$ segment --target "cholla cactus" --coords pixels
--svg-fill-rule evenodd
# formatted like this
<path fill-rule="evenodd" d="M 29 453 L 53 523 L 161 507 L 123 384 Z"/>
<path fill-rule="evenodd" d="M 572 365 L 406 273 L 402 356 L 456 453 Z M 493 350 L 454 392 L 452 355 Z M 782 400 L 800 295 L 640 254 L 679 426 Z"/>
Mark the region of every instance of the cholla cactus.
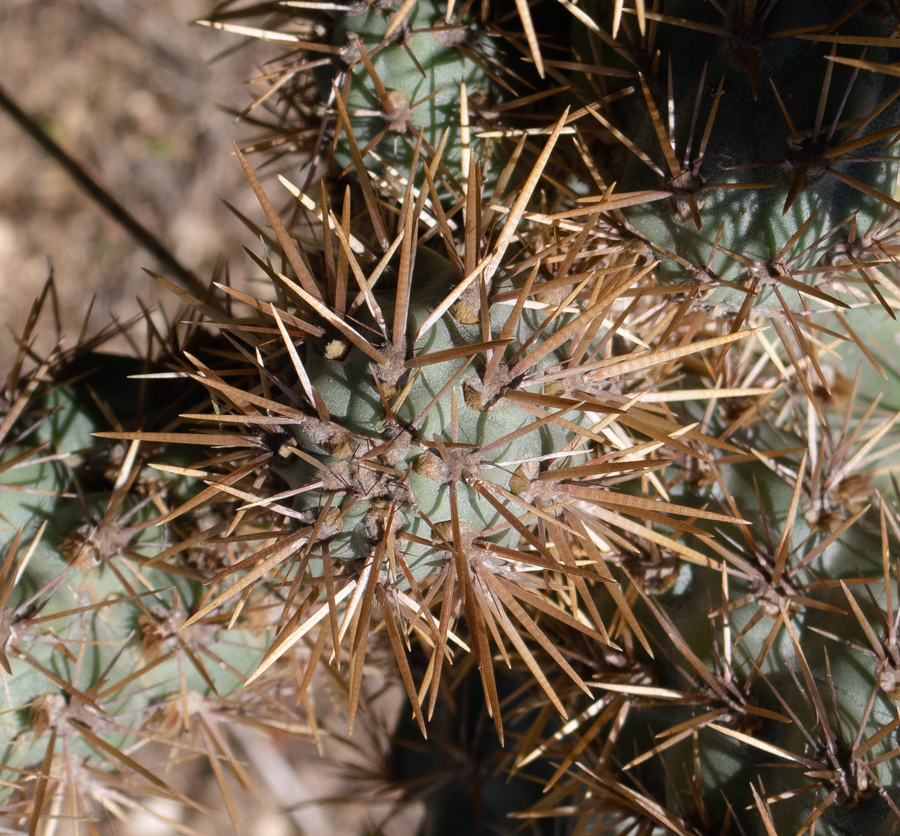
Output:
<path fill-rule="evenodd" d="M 417 2 L 406 17 L 398 14 L 388 17 L 380 10 L 363 6 L 336 16 L 331 41 L 340 48 L 336 62 L 316 71 L 323 100 L 342 111 L 337 132 L 334 159 L 343 168 L 350 168 L 358 158 L 365 158 L 367 168 L 379 164 L 394 171 L 408 171 L 415 147 L 416 135 L 421 128 L 423 147 L 429 155 L 434 153 L 445 127 L 458 119 L 460 85 L 465 85 L 473 119 L 497 109 L 511 85 L 505 78 L 511 74 L 503 59 L 503 41 L 477 29 L 466 21 L 445 21 L 443 7 L 436 3 Z M 471 155 L 470 139 L 454 131 L 441 158 L 446 171 L 458 172 L 464 148 Z"/>
<path fill-rule="evenodd" d="M 529 816 L 575 810 L 574 831 L 775 832 L 893 827 L 893 688 L 895 511 L 885 478 L 894 463 L 896 403 L 877 394 L 882 374 L 889 380 L 896 286 L 887 266 L 894 251 L 893 81 L 834 70 L 854 49 L 887 50 L 890 29 L 873 5 L 843 6 L 665 3 L 646 10 L 640 1 L 635 13 L 619 4 L 568 4 L 577 52 L 566 60 L 552 31 L 528 38 L 541 5 L 523 11 L 523 34 L 508 38 L 510 53 L 531 57 L 567 94 L 573 108 L 557 122 L 554 152 L 536 166 L 549 109 L 518 87 L 480 140 L 494 146 L 485 159 L 528 157 L 516 178 L 510 164 L 486 208 L 477 204 L 477 178 L 459 176 L 455 206 L 430 184 L 441 165 L 422 142 L 418 156 L 370 179 L 364 145 L 354 167 L 367 212 L 357 226 L 294 186 L 293 192 L 326 226 L 296 258 L 319 283 L 325 308 L 338 311 L 335 275 L 357 275 L 354 291 L 373 348 L 398 345 L 390 312 L 370 277 L 394 246 L 403 298 L 439 305 L 415 270 L 409 230 L 420 229 L 464 288 L 479 285 L 480 329 L 434 343 L 460 352 L 450 374 L 504 330 L 496 306 L 515 300 L 549 311 L 559 333 L 574 321 L 579 356 L 546 325 L 510 337 L 533 344 L 549 339 L 546 369 L 529 379 L 564 384 L 533 415 L 571 433 L 555 451 L 585 456 L 566 465 L 537 443 L 508 484 L 454 464 L 453 447 L 436 440 L 435 473 L 454 474 L 459 534 L 442 546 L 431 522 L 388 511 L 388 524 L 366 525 L 372 506 L 360 485 L 331 475 L 341 457 L 301 429 L 282 451 L 305 460 L 278 496 L 309 526 L 314 508 L 350 524 L 355 536 L 319 527 L 323 556 L 344 558 L 333 571 L 409 553 L 410 565 L 388 573 L 388 584 L 432 600 L 422 566 L 462 584 L 457 542 L 493 553 L 493 567 L 540 566 L 544 577 L 519 606 L 563 605 L 570 618 L 592 620 L 596 635 L 574 633 L 572 621 L 541 618 L 515 638 L 499 614 L 493 632 L 516 649 L 494 654 L 536 677 L 548 709 L 535 718 L 514 761 L 518 770 L 550 757 L 557 766 L 547 797 Z M 310 413 L 321 387 L 315 418 L 361 433 L 362 449 L 387 450 L 420 413 L 395 410 L 416 389 L 380 379 L 386 356 L 362 360 L 346 375 L 305 335 L 296 362 L 316 367 L 301 412 Z M 502 527 L 466 540 L 463 526 L 472 494 L 503 496 L 477 523 Z M 586 315 L 632 260 L 641 280 L 598 314 L 596 330 Z M 634 462 L 648 445 L 662 469 L 644 468 L 639 480 L 602 467 L 625 450 Z M 441 628 L 463 611 L 469 636 L 483 630 L 469 601 L 452 608 L 439 585 Z M 396 227 L 377 216 L 378 193 L 404 198 Z M 323 125 L 347 130 L 346 102 L 336 100 Z M 592 593 L 587 600 L 571 572 L 547 559 L 575 561 Z M 437 405 L 459 382 L 439 392 L 423 373 L 423 401 Z M 693 520 L 662 514 L 665 502 L 697 509 Z M 399 634 L 409 616 L 396 603 L 387 617 Z M 383 79 L 358 63 L 354 84 L 367 78 L 377 91 Z M 425 692 L 404 674 L 415 711 Z M 404 350 L 409 372 L 419 368 L 416 343 Z M 428 688 L 443 661 L 429 649 Z M 408 486 L 422 477 L 403 453 Z M 492 588 L 478 602 L 515 600 Z M 365 418 L 353 416 L 353 391 L 361 396 Z M 475 354 L 464 374 L 491 365 Z M 711 510 L 742 522 L 704 521 Z M 481 32 L 503 31 L 488 15 Z M 488 660 L 475 645 L 486 683 Z M 364 436 L 390 428 L 379 444 Z M 440 517 L 448 506 L 428 497 Z M 384 13 L 396 24 L 407 10 Z M 600 416 L 599 402 L 620 410 Z M 460 128 L 470 123 L 461 99 Z"/>
<path fill-rule="evenodd" d="M 2 802 L 4 826 L 15 832 L 49 832 L 60 814 L 88 822 L 103 810 L 140 809 L 149 795 L 198 806 L 137 754 L 151 740 L 170 739 L 176 750 L 204 752 L 218 774 L 232 757 L 221 728 L 227 722 L 290 722 L 289 709 L 278 716 L 256 690 L 237 692 L 271 638 L 267 623 L 250 610 L 238 619 L 224 620 L 215 612 L 187 631 L 178 629 L 196 608 L 202 594 L 202 579 L 230 555 L 191 544 L 199 528 L 209 537 L 230 524 L 212 511 L 168 525 L 166 508 L 184 498 L 184 479 L 164 478 L 148 467 L 139 441 L 114 445 L 92 439 L 91 432 L 113 421 L 130 425 L 171 420 L 177 414 L 159 406 L 158 397 L 173 407 L 184 394 L 165 382 L 145 386 L 118 379 L 124 369 L 137 374 L 151 367 L 152 356 L 130 362 L 95 352 L 104 335 L 26 370 L 27 344 L 38 321 L 42 300 L 37 303 L 4 392 L 0 478 L 4 544 L 0 583 L 0 663 L 2 667 Z M 131 406 L 131 415 L 115 411 L 109 404 Z M 145 413 L 138 411 L 141 402 L 158 404 Z M 225 783 L 220 785 L 233 815 Z"/>
<path fill-rule="evenodd" d="M 663 411 L 641 403 L 656 387 L 655 372 L 689 354 L 715 350 L 744 336 L 727 335 L 680 344 L 649 349 L 642 344 L 610 357 L 614 339 L 626 343 L 632 315 L 649 322 L 657 306 L 637 304 L 648 291 L 647 272 L 630 261 L 599 268 L 577 235 L 551 249 L 560 255 L 560 270 L 539 282 L 537 264 L 521 236 L 510 246 L 529 194 L 521 191 L 507 219 L 499 218 L 482 242 L 471 214 L 459 243 L 445 221 L 443 253 L 415 243 L 419 206 L 411 194 L 387 252 L 400 255 L 396 268 L 367 248 L 356 254 L 350 236 L 332 213 L 320 243 L 301 254 L 270 210 L 269 218 L 297 280 L 271 269 L 270 277 L 285 294 L 281 304 L 236 294 L 260 315 L 247 349 L 236 344 L 252 378 L 238 385 L 199 365 L 193 375 L 211 390 L 217 403 L 214 413 L 192 417 L 219 424 L 225 411 L 273 450 L 262 466 L 285 484 L 273 497 L 249 463 L 207 492 L 226 491 L 246 498 L 249 507 L 266 505 L 292 521 L 291 530 L 234 570 L 246 570 L 193 617 L 197 620 L 275 570 L 292 586 L 282 625 L 262 670 L 317 624 L 337 646 L 349 624 L 353 702 L 364 658 L 367 621 L 376 603 L 381 608 L 414 710 L 424 730 L 423 696 L 411 681 L 400 636 L 414 628 L 430 648 L 431 707 L 459 617 L 464 613 L 498 731 L 503 734 L 489 647 L 503 636 L 529 661 L 533 655 L 519 635 L 522 629 L 587 693 L 587 687 L 527 610 L 540 601 L 545 616 L 584 630 L 598 643 L 611 643 L 589 587 L 609 580 L 601 561 L 592 569 L 578 566 L 568 540 L 598 517 L 613 528 L 653 535 L 628 514 L 730 521 L 732 516 L 642 495 L 666 460 L 652 454 L 667 444 L 694 455 L 684 439 L 703 446 L 706 436 L 676 423 Z M 548 594 L 556 583 L 571 585 L 573 600 L 557 601 Z M 566 710 L 538 667 L 532 668 L 561 714 Z M 693 560 L 707 561 L 664 535 L 661 541 Z M 549 136 L 539 164 L 547 162 L 559 130 Z M 429 601 L 442 599 L 440 617 L 431 616 Z M 609 593 L 629 608 L 614 585 Z M 584 607 L 587 622 L 574 617 Z"/>
<path fill-rule="evenodd" d="M 898 619 L 897 372 L 890 361 L 898 290 L 891 260 L 896 248 L 890 37 L 897 22 L 880 4 L 756 4 L 638 3 L 633 11 L 618 2 L 448 11 L 426 4 L 334 11 L 289 4 L 221 12 L 214 25 L 297 49 L 258 101 L 287 115 L 253 150 L 301 146 L 301 169 L 264 188 L 244 155 L 239 156 L 271 229 L 255 262 L 266 282 L 255 296 L 223 286 L 230 303 L 216 307 L 182 293 L 229 340 L 227 349 L 189 352 L 178 374 L 206 388 L 210 405 L 181 411 L 194 430 L 150 427 L 100 434 L 137 445 L 190 443 L 205 449 L 199 462 L 162 463 L 163 472 L 195 486 L 154 482 L 127 456 L 98 520 L 122 520 L 118 534 L 143 538 L 98 571 L 115 587 L 84 603 L 54 602 L 74 622 L 109 606 L 153 614 L 144 597 L 170 608 L 160 635 L 174 665 L 201 658 L 190 631 L 261 650 L 217 669 L 248 680 L 235 705 L 292 659 L 302 694 L 320 664 L 343 672 L 353 728 L 368 673 L 389 646 L 420 732 L 473 664 L 510 772 L 539 783 L 543 796 L 509 812 L 569 833 L 891 833 L 898 827 Z M 155 706 L 207 700 L 225 688 L 211 675 L 150 691 L 146 678 L 166 664 L 103 656 L 90 683 L 69 657 L 40 671 L 81 713 L 36 694 L 20 767 L 33 780 L 31 823 L 44 816 L 57 736 L 74 730 L 120 768 L 139 770 L 128 748 L 151 730 Z M 399 105 L 422 101 L 418 86 L 393 88 L 389 59 L 416 61 L 434 103 L 399 119 Z M 114 697 L 140 719 L 101 727 L 85 714 Z M 72 595 L 74 570 L 50 556 L 48 589 Z M 472 63 L 443 88 L 442 63 L 461 49 Z M 53 496 L 71 489 L 48 471 L 29 477 Z M 441 50 L 418 50 L 427 29 L 455 35 Z M 490 91 L 490 108 L 469 109 L 471 86 Z M 791 62 L 818 62 L 814 85 Z M 283 185 L 292 210 L 280 213 L 271 202 Z M 205 564 L 175 560 L 189 549 L 203 550 Z M 150 504 L 168 528 L 149 534 Z M 207 529 L 191 521 L 205 507 L 216 519 Z M 861 71 L 851 79 L 827 68 L 844 63 Z M 452 820 L 437 818 L 431 832 L 453 832 Z M 237 19 L 271 15 L 255 29 Z M 206 744 L 215 763 L 224 743 Z M 539 25 L 565 13 L 566 25 Z"/>
<path fill-rule="evenodd" d="M 629 221 L 657 251 L 676 254 L 666 263 L 675 278 L 686 262 L 732 280 L 748 269 L 771 280 L 779 265 L 800 254 L 807 270 L 821 264 L 826 251 L 848 237 L 864 233 L 890 209 L 900 208 L 893 198 L 898 163 L 890 150 L 899 125 L 895 86 L 887 76 L 865 78 L 837 61 L 863 48 L 885 56 L 883 16 L 872 2 L 851 11 L 844 2 L 809 4 L 736 2 L 717 8 L 705 3 L 668 3 L 648 15 L 640 31 L 631 19 L 622 20 L 616 39 L 611 39 L 601 3 L 596 5 L 597 24 L 583 28 L 601 61 L 631 68 L 637 79 L 595 78 L 612 100 L 609 108 L 588 104 L 593 116 L 610 129 L 629 151 L 620 186 L 628 191 L 646 189 L 646 200 L 624 210 Z"/>

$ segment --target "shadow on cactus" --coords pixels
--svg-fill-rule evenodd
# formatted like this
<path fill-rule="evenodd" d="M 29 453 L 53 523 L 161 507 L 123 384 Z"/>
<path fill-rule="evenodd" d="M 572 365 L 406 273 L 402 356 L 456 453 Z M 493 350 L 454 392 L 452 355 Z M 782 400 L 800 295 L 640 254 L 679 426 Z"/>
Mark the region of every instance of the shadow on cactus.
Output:
<path fill-rule="evenodd" d="M 646 199 L 623 212 L 634 229 L 664 255 L 663 272 L 674 279 L 680 272 L 669 253 L 726 281 L 735 281 L 748 269 L 762 285 L 773 282 L 811 294 L 803 273 L 816 268 L 829 248 L 863 234 L 889 210 L 900 207 L 893 197 L 898 168 L 893 144 L 899 130 L 896 86 L 885 77 L 862 76 L 839 63 L 849 53 L 886 56 L 891 52 L 872 2 L 849 9 L 844 2 L 810 4 L 734 2 L 720 5 L 684 0 L 647 12 L 640 32 L 627 9 L 615 38 L 610 33 L 612 22 L 602 16 L 603 4 L 593 4 L 597 21 L 584 28 L 602 62 L 632 71 L 631 94 L 602 109 L 589 105 L 589 111 L 629 149 L 629 158 L 619 185 L 625 192 L 644 191 Z M 803 262 L 788 271 L 776 269 L 790 247 L 804 252 Z M 609 79 L 601 75 L 598 86 L 615 89 Z"/>

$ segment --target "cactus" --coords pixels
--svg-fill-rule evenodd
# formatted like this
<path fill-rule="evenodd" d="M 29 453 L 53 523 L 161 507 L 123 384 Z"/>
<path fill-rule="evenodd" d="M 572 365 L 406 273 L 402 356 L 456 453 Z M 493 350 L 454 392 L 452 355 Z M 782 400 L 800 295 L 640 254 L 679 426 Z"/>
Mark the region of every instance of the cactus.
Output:
<path fill-rule="evenodd" d="M 526 554 L 569 555 L 598 574 L 585 578 L 592 595 L 569 613 L 590 615 L 598 635 L 576 634 L 570 621 L 542 619 L 520 654 L 498 655 L 538 684 L 518 711 L 543 704 L 513 761 L 518 769 L 548 758 L 559 767 L 530 817 L 575 810 L 565 828 L 679 832 L 832 832 L 893 826 L 896 782 L 893 746 L 893 560 L 897 506 L 885 477 L 895 463 L 895 413 L 879 404 L 881 381 L 895 379 L 889 359 L 897 287 L 886 263 L 893 251 L 894 85 L 889 75 L 853 78 L 839 66 L 851 50 L 866 45 L 885 61 L 887 25 L 868 9 L 794 4 L 723 10 L 685 1 L 622 15 L 621 3 L 572 7 L 576 52 L 563 75 L 550 30 L 540 42 L 546 74 L 565 86 L 574 110 L 560 118 L 553 154 L 522 179 L 529 185 L 542 178 L 542 203 L 508 227 L 523 190 L 496 191 L 480 227 L 471 220 L 478 200 L 464 188 L 465 234 L 441 215 L 433 193 L 418 200 L 438 212 L 428 259 L 445 249 L 458 281 L 481 282 L 485 264 L 500 264 L 477 297 L 495 303 L 471 336 L 437 337 L 432 350 L 471 345 L 497 334 L 496 303 L 532 280 L 531 305 L 548 305 L 541 284 L 562 280 L 559 262 L 582 279 L 564 303 L 571 317 L 583 316 L 607 280 L 593 270 L 645 264 L 630 307 L 608 307 L 615 330 L 588 330 L 579 345 L 601 362 L 591 367 L 556 342 L 545 378 L 578 380 L 578 390 L 543 386 L 545 394 L 589 399 L 556 427 L 574 434 L 549 443 L 569 452 L 579 437 L 584 464 L 556 464 L 540 444 L 514 453 L 532 459 L 506 487 L 517 500 L 489 520 L 459 499 L 455 519 L 486 528 L 514 514 L 539 512 L 537 528 L 514 527 L 519 537 L 466 540 L 511 559 L 507 572 Z M 322 392 L 317 418 L 364 435 L 391 425 L 390 439 L 418 413 L 392 410 L 395 388 L 363 381 L 364 359 L 341 374 L 308 337 L 300 361 L 314 368 L 303 411 L 312 412 L 312 392 Z M 412 557 L 396 589 L 430 583 L 419 567 L 446 575 L 450 565 L 423 523 L 402 514 L 394 541 L 363 521 L 370 504 L 349 517 L 356 538 L 328 531 L 336 546 L 313 571 L 323 571 L 328 558 L 385 559 L 378 546 Z M 360 261 L 375 265 L 400 238 L 380 235 L 371 197 L 358 227 L 343 226 L 335 213 L 305 255 L 308 274 L 328 277 L 331 308 L 338 253 L 350 263 L 349 232 L 358 236 Z M 331 508 L 350 492 L 314 475 L 340 458 L 302 429 L 283 450 L 305 460 L 280 493 L 310 524 L 314 508 Z M 662 470 L 631 479 L 598 477 L 618 432 L 634 439 L 633 408 L 653 405 L 668 430 L 650 436 Z M 377 188 L 409 200 L 439 165 L 423 146 L 419 166 L 407 156 Z M 409 271 L 409 308 L 438 302 L 426 275 L 411 268 L 412 246 L 398 268 Z M 629 150 L 623 167 L 596 142 L 597 128 Z M 605 436 L 589 436 L 600 400 L 623 411 L 605 415 Z M 391 314 L 361 321 L 392 346 Z M 541 151 L 524 132 L 511 131 L 513 162 L 520 148 Z M 459 596 L 468 635 L 478 635 L 478 614 Z M 693 519 L 652 514 L 647 498 L 660 510 L 695 508 Z M 485 491 L 480 475 L 460 471 L 463 489 Z M 530 137 L 546 131 L 546 110 L 534 110 Z M 659 377 L 634 368 L 647 357 L 662 360 Z M 576 584 L 560 566 L 545 590 Z M 329 209 L 292 189 L 319 218 Z M 435 385 L 423 373 L 421 401 L 434 397 Z M 470 242 L 497 223 L 474 258 Z M 744 47 L 728 28 L 737 26 L 754 35 Z M 527 253 L 536 278 L 517 265 L 517 252 Z M 487 694 L 492 692 L 486 658 L 478 656 Z M 578 600 L 545 593 L 544 606 Z M 393 606 L 394 632 L 403 628 L 402 607 Z M 744 49 L 743 61 L 728 58 L 729 43 Z M 426 686 L 441 662 L 430 652 Z M 414 490 L 402 497 L 416 513 L 420 501 Z M 424 693 L 407 685 L 414 712 Z M 509 41 L 527 55 L 526 33 Z M 743 522 L 709 521 L 710 510 Z M 409 208 L 394 229 L 410 229 Z M 516 245 L 497 254 L 505 233 Z M 364 193 L 369 177 L 355 166 Z M 430 501 L 442 518 L 448 505 Z M 736 344 L 712 346 L 728 334 Z M 565 537 L 550 521 L 565 520 Z M 803 150 L 818 141 L 815 159 Z M 537 325 L 541 340 L 554 330 Z"/>
<path fill-rule="evenodd" d="M 140 402 L 177 404 L 178 386 L 154 383 L 143 394 L 116 374 L 141 372 L 155 358 L 129 359 L 104 355 L 92 350 L 106 338 L 99 335 L 26 370 L 24 347 L 6 385 L 0 482 L 4 535 L 2 577 L 2 766 L 4 826 L 36 833 L 51 825 L 61 808 L 88 821 L 102 808 L 142 807 L 141 796 L 155 796 L 198 806 L 136 755 L 149 740 L 170 737 L 176 749 L 202 747 L 211 762 L 229 758 L 221 727 L 240 718 L 242 709 L 253 705 L 254 723 L 274 719 L 253 693 L 236 694 L 271 637 L 265 624 L 248 615 L 230 624 L 213 615 L 187 631 L 177 632 L 199 601 L 204 573 L 217 565 L 223 555 L 189 548 L 200 518 L 184 519 L 178 528 L 165 523 L 166 507 L 184 498 L 184 479 L 161 479 L 148 467 L 139 442 L 111 444 L 90 437 L 111 419 L 126 425 L 166 419 L 167 410 L 156 405 L 149 413 L 137 412 Z M 35 328 L 45 296 L 35 307 L 29 329 Z M 130 403 L 132 414 L 112 411 Z M 214 512 L 206 514 L 205 527 L 215 520 Z"/>
<path fill-rule="evenodd" d="M 498 53 L 498 41 L 480 34 L 473 25 L 443 19 L 444 8 L 434 2 L 418 2 L 404 20 L 397 20 L 376 9 L 360 7 L 336 15 L 332 29 L 332 42 L 341 49 L 334 66 L 318 70 L 317 78 L 323 101 L 336 101 L 331 84 L 341 91 L 343 110 L 336 139 L 335 162 L 346 170 L 355 162 L 350 143 L 370 162 L 402 170 L 409 168 L 420 127 L 424 149 L 431 154 L 439 144 L 445 126 L 457 118 L 461 83 L 466 86 L 473 111 L 488 111 L 500 104 L 504 90 L 503 77 L 508 72 Z M 463 150 L 463 139 L 454 131 L 442 157 L 447 171 L 458 172 Z M 475 150 L 466 141 L 467 152 Z"/>
<path fill-rule="evenodd" d="M 503 100 L 470 166 L 465 108 L 450 116 L 452 93 L 385 138 L 361 105 L 421 98 L 387 62 L 419 62 L 423 85 L 441 87 L 447 57 L 419 32 L 444 10 L 430 3 L 330 15 L 320 42 L 301 42 L 291 30 L 323 33 L 324 11 L 283 7 L 264 29 L 234 22 L 273 11 L 265 5 L 213 17 L 214 26 L 306 48 L 315 59 L 260 101 L 304 118 L 256 148 L 314 134 L 299 158 L 307 174 L 261 185 L 247 155 L 238 155 L 271 229 L 253 261 L 265 280 L 255 295 L 220 285 L 226 305 L 181 294 L 225 340 L 166 363 L 209 395 L 165 427 L 142 422 L 102 432 L 64 382 L 41 396 L 43 368 L 12 402 L 4 479 L 43 498 L 3 508 L 14 528 L 44 514 L 58 529 L 68 506 L 84 517 L 74 536 L 15 534 L 2 577 L 18 579 L 5 655 L 16 669 L 7 781 L 26 777 L 6 800 L 16 826 L 52 819 L 51 788 L 73 783 L 58 748 L 88 771 L 99 753 L 107 770 L 137 773 L 147 789 L 190 803 L 131 756 L 180 711 L 182 747 L 200 740 L 217 776 L 231 756 L 209 716 L 266 718 L 261 684 L 292 668 L 303 701 L 320 665 L 342 676 L 351 730 L 359 728 L 371 671 L 398 678 L 419 732 L 452 728 L 477 778 L 482 752 L 466 714 L 476 667 L 484 708 L 504 753 L 489 755 L 507 773 L 542 790 L 494 796 L 485 823 L 503 828 L 496 806 L 548 833 L 893 833 L 900 824 L 898 581 L 897 397 L 895 239 L 891 14 L 877 3 L 769 4 L 601 3 L 553 5 L 573 31 L 540 4 L 467 8 L 452 26 L 480 71 L 504 62 L 505 74 L 462 77 Z M 132 445 L 104 494 L 79 489 L 97 455 L 33 463 L 33 436 L 65 453 L 90 447 L 85 431 Z M 451 800 L 435 777 L 426 832 L 457 833 Z M 428 771 L 423 762 L 396 750 L 386 788 Z M 102 641 L 123 633 L 137 643 L 145 646 L 114 653 Z M 61 614 L 52 630 L 27 607 L 33 601 Z M 201 448 L 200 462 L 171 458 L 184 443 Z M 272 198 L 284 186 L 292 211 L 278 212 Z M 101 643 L 73 637 L 88 620 Z M 362 49 L 346 49 L 347 32 L 361 34 Z M 535 65 L 518 74 L 511 55 Z"/>
<path fill-rule="evenodd" d="M 607 112 L 593 111 L 630 149 L 620 188 L 655 192 L 649 200 L 623 210 L 630 224 L 658 251 L 675 253 L 682 262 L 663 261 L 674 277 L 685 261 L 730 281 L 749 268 L 755 272 L 798 253 L 807 269 L 819 265 L 827 251 L 848 234 L 851 221 L 860 235 L 898 203 L 892 198 L 898 167 L 890 148 L 899 126 L 895 86 L 887 76 L 864 78 L 838 60 L 866 45 L 883 58 L 888 51 L 879 40 L 885 23 L 874 14 L 874 3 L 849 14 L 845 3 L 775 4 L 731 3 L 721 10 L 704 3 L 669 3 L 648 18 L 643 37 L 623 20 L 618 42 L 604 47 L 610 63 L 627 61 L 639 74 L 627 80 L 632 95 L 619 97 Z M 587 30 L 597 44 L 605 21 L 595 31 Z"/>

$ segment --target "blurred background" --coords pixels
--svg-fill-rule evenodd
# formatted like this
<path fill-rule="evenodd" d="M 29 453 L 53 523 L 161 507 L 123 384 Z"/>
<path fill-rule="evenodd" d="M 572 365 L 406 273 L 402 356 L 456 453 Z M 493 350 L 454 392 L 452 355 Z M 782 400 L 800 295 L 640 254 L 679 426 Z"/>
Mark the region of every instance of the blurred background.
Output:
<path fill-rule="evenodd" d="M 253 98 L 246 80 L 256 74 L 263 52 L 246 45 L 233 52 L 240 40 L 191 23 L 208 11 L 210 3 L 192 0 L 5 0 L 0 5 L 0 85 L 11 98 L 160 240 L 180 262 L 206 283 L 218 259 L 225 257 L 237 275 L 244 269 L 242 226 L 222 203 L 223 198 L 252 213 L 258 207 L 230 147 L 246 133 L 225 109 L 239 109 Z M 68 345 L 76 338 L 94 296 L 93 323 L 99 327 L 112 315 L 123 321 L 138 314 L 137 296 L 149 307 L 175 305 L 141 268 L 167 271 L 76 186 L 69 175 L 40 149 L 6 113 L 0 112 L 0 369 L 5 369 L 28 308 L 53 268 Z"/>

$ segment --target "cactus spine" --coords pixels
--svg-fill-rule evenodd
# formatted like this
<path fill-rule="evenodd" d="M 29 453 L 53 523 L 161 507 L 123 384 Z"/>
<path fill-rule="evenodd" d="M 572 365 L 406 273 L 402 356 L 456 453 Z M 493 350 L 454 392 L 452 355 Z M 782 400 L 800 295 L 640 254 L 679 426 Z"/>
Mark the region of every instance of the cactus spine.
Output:
<path fill-rule="evenodd" d="M 511 754 L 505 768 L 538 781 L 544 794 L 514 813 L 567 833 L 890 833 L 898 826 L 898 600 L 897 377 L 889 347 L 895 336 L 895 73 L 889 64 L 896 11 L 875 3 L 657 3 L 598 3 L 464 9 L 435 23 L 436 6 L 368 7 L 364 14 L 293 8 L 250 30 L 224 12 L 213 25 L 293 45 L 317 60 L 286 66 L 273 100 L 287 103 L 280 137 L 315 136 L 300 158 L 307 172 L 283 177 L 296 221 L 288 225 L 242 155 L 272 233 L 256 263 L 269 288 L 255 297 L 223 286 L 234 307 L 199 305 L 229 342 L 226 351 L 187 355 L 181 374 L 208 389 L 211 405 L 182 412 L 197 427 L 105 433 L 140 445 L 190 443 L 212 448 L 189 466 L 166 464 L 164 473 L 204 483 L 187 499 L 177 482 L 143 483 L 136 461 L 120 472 L 106 505 L 139 542 L 123 548 L 141 586 L 101 561 L 107 582 L 86 605 L 52 600 L 74 624 L 114 606 L 132 624 L 164 607 L 183 632 L 164 632 L 174 664 L 199 657 L 177 639 L 203 627 L 224 644 L 250 644 L 259 654 L 213 667 L 246 678 L 251 707 L 260 679 L 297 664 L 303 689 L 318 665 L 341 665 L 354 726 L 370 661 L 388 645 L 421 732 L 474 659 L 488 717 Z M 161 663 L 127 661 L 83 640 L 81 658 L 59 636 L 47 652 L 69 654 L 34 671 L 53 688 L 18 696 L 21 762 L 11 766 L 34 778 L 30 822 L 41 822 L 60 730 L 75 730 L 116 769 L 140 770 L 128 754 L 155 708 L 191 691 L 205 701 L 231 687 L 204 675 L 187 685 Z M 49 577 L 26 583 L 71 597 L 82 585 L 56 554 L 37 561 Z M 70 478 L 44 463 L 21 475 L 51 498 L 69 490 Z M 398 108 L 422 100 L 416 77 L 387 69 L 393 59 L 417 63 L 434 104 L 400 120 Z M 99 727 L 86 715 L 113 697 L 143 720 Z M 179 540 L 210 556 L 203 566 L 184 565 Z M 151 504 L 173 528 L 148 535 Z M 468 108 L 470 87 L 489 91 L 490 106 Z M 190 524 L 205 503 L 216 512 L 212 527 Z M 10 630 L 10 661 L 30 652 Z M 143 678 L 162 669 L 163 689 L 153 692 Z M 426 26 L 445 37 L 420 48 Z M 463 54 L 474 66 L 442 75 Z M 448 123 L 459 84 L 459 126 Z M 291 30 L 329 33 L 306 43 Z M 10 446 L 5 460 L 17 465 L 22 447 Z M 445 816 L 429 832 L 454 832 Z"/>

